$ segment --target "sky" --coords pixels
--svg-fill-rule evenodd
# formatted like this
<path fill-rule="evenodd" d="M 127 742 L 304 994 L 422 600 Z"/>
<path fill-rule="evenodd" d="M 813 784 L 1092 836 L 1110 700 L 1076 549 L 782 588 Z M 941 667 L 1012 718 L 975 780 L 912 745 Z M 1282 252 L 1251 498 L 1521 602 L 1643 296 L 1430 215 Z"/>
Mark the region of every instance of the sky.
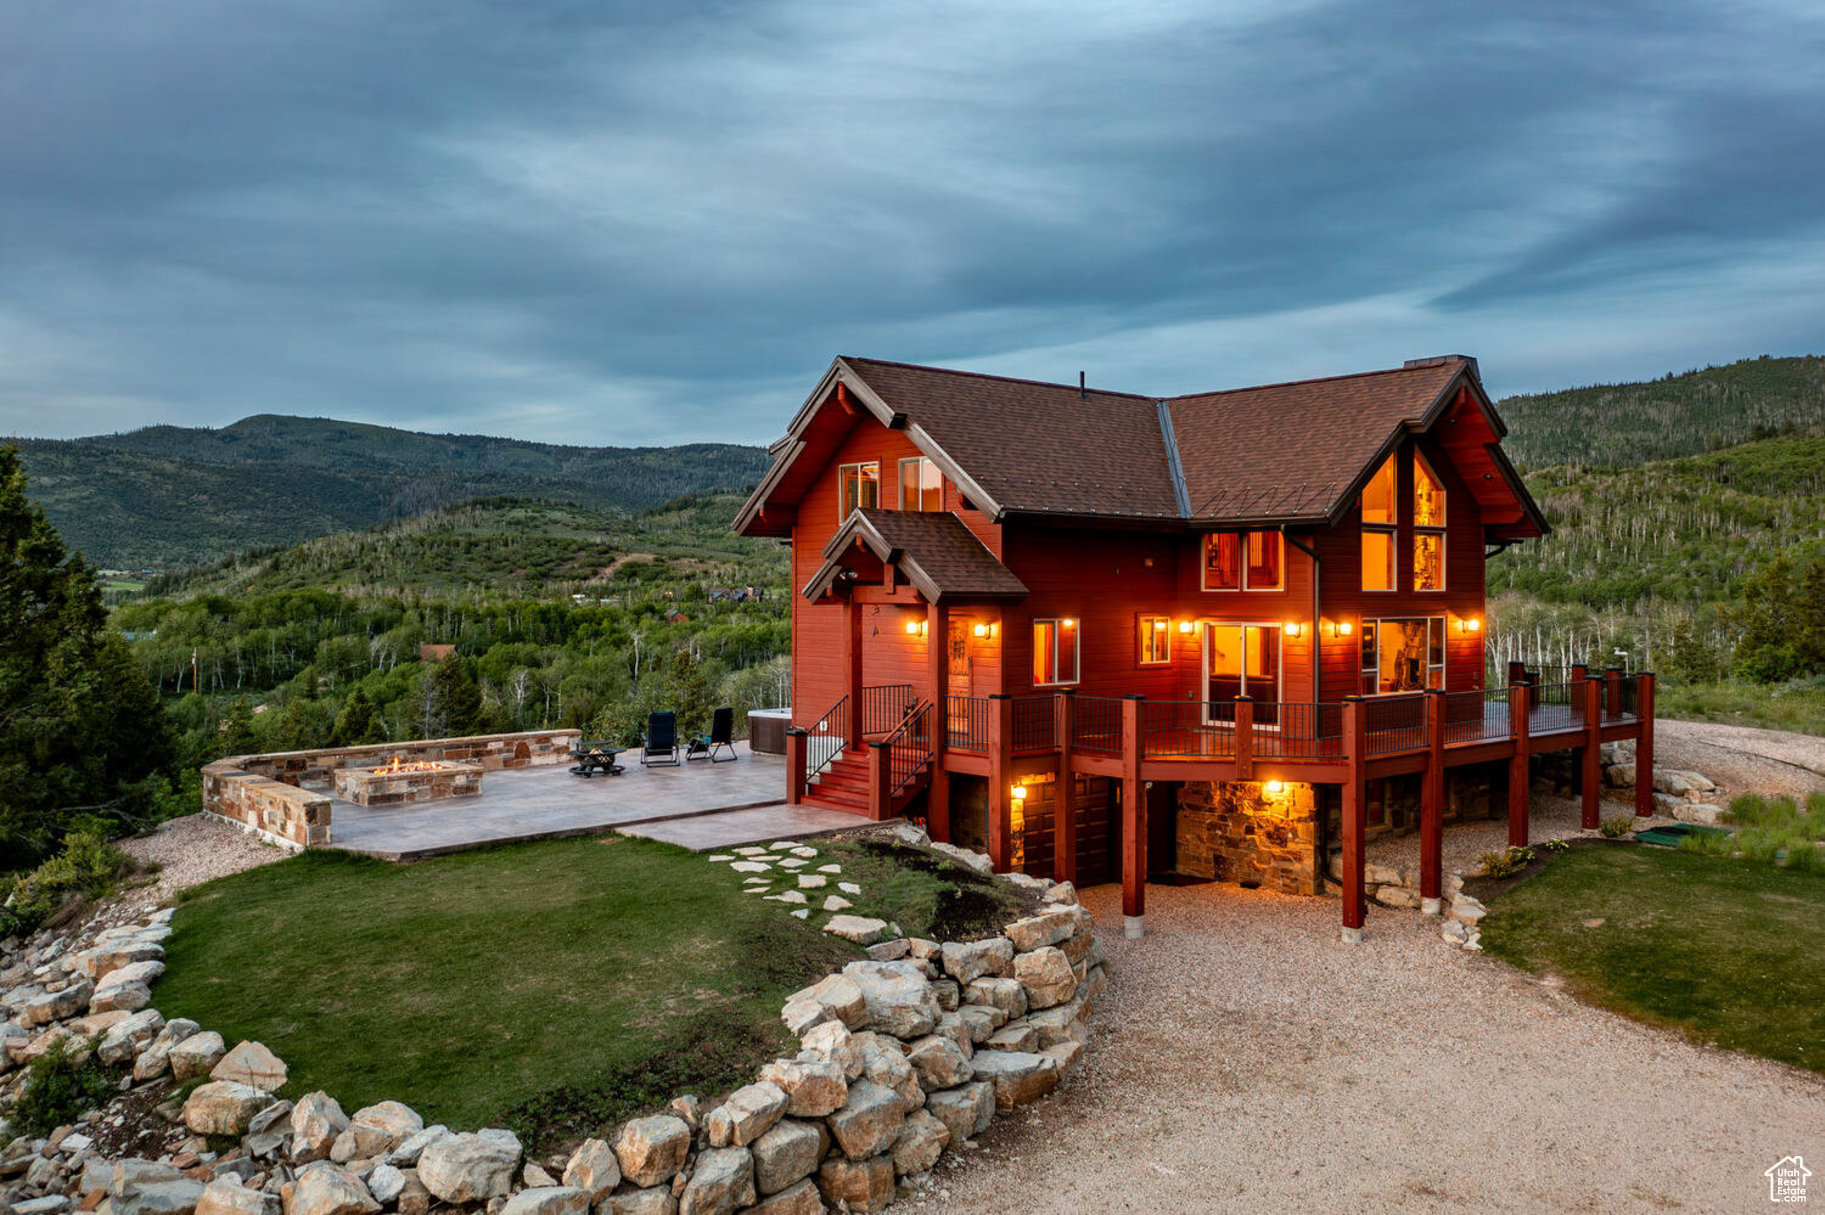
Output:
<path fill-rule="evenodd" d="M 606 0 L 7 0 L 0 8 L 0 434 L 61 437 L 277 412 L 590 445 L 773 440 L 836 354 L 866 355 L 1164 395 L 1392 366 L 1411 356 L 1474 354 L 1493 395 L 1655 375 L 1760 354 L 1825 353 L 1825 13 L 1816 1 L 1209 3 L 613 3 Z"/>

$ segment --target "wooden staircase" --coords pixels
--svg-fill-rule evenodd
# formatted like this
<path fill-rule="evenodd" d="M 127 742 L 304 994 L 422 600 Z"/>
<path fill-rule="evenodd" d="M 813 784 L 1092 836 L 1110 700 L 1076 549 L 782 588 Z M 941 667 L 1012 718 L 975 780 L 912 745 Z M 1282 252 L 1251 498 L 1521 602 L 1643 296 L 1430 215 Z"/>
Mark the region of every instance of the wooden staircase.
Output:
<path fill-rule="evenodd" d="M 865 750 L 848 747 L 813 779 L 807 790 L 803 804 L 870 817 L 869 763 Z"/>

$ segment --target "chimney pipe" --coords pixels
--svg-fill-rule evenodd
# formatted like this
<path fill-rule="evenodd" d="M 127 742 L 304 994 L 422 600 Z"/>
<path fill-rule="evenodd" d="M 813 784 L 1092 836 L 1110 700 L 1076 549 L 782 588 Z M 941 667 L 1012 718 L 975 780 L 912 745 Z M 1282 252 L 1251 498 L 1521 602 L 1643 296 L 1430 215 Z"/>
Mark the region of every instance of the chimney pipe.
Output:
<path fill-rule="evenodd" d="M 1084 371 L 1080 369 L 1079 386 L 1080 399 L 1087 400 L 1086 380 Z"/>

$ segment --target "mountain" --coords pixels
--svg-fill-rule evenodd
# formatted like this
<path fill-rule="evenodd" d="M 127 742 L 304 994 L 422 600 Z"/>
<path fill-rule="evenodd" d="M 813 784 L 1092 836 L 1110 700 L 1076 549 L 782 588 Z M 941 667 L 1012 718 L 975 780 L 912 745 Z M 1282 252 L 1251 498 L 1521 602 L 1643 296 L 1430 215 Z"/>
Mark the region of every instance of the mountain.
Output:
<path fill-rule="evenodd" d="M 723 444 L 638 448 L 578 447 L 472 435 L 434 435 L 335 420 L 259 415 L 220 429 L 159 426 L 121 434 L 66 440 L 17 439 L 34 494 L 68 543 L 101 567 L 170 569 L 406 518 L 466 500 L 504 495 L 566 501 L 591 510 L 634 512 L 689 494 L 738 489 L 763 474 L 769 459 L 762 448 Z"/>
<path fill-rule="evenodd" d="M 1601 385 L 1505 398 L 1496 405 L 1510 432 L 1504 446 L 1517 463 L 1532 469 L 1555 464 L 1628 466 L 1692 455 L 1779 434 L 1814 432 L 1825 426 L 1825 358 L 1810 355 L 1784 358 L 1762 357 L 1643 382 Z"/>
<path fill-rule="evenodd" d="M 146 597 L 245 596 L 314 588 L 361 596 L 466 593 L 490 597 L 540 597 L 559 592 L 592 593 L 592 587 L 620 590 L 632 583 L 701 581 L 720 586 L 785 585 L 786 554 L 778 544 L 735 536 L 729 528 L 744 498 L 728 493 L 687 496 L 634 516 L 542 500 L 503 498 L 465 502 L 362 531 L 342 532 L 278 550 L 238 556 L 156 578 L 146 588 Z"/>

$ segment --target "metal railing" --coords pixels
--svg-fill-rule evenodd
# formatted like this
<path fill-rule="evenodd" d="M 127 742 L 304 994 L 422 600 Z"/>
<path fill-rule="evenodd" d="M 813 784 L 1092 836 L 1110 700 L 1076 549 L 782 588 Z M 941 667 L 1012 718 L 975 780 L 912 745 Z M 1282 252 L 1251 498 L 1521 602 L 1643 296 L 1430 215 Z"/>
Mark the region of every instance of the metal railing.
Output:
<path fill-rule="evenodd" d="M 1531 733 L 1568 729 L 1582 724 L 1583 695 L 1580 689 L 1590 685 L 1576 685 L 1569 683 L 1553 683 L 1529 687 L 1530 708 L 1529 727 Z"/>
<path fill-rule="evenodd" d="M 1072 746 L 1074 750 L 1089 754 L 1120 755 L 1122 751 L 1122 698 L 1078 696 L 1074 699 L 1072 727 Z"/>
<path fill-rule="evenodd" d="M 1377 756 L 1423 749 L 1427 746 L 1427 738 L 1424 693 L 1371 698 L 1364 703 L 1367 716 L 1368 755 Z"/>
<path fill-rule="evenodd" d="M 1445 741 L 1447 745 L 1506 739 L 1512 736 L 1512 725 L 1508 687 L 1446 693 L 1444 709 Z"/>
<path fill-rule="evenodd" d="M 1016 752 L 1052 750 L 1057 749 L 1057 698 L 1050 694 L 1015 697 L 1012 707 L 1013 748 Z"/>
<path fill-rule="evenodd" d="M 806 778 L 808 782 L 829 767 L 849 744 L 853 737 L 850 731 L 850 699 L 846 694 L 826 713 L 806 729 Z"/>
<path fill-rule="evenodd" d="M 1334 759 L 1343 757 L 1343 706 L 1339 703 L 1289 702 L 1258 702 L 1255 708 L 1256 718 L 1259 723 L 1263 704 L 1272 705 L 1274 726 L 1270 728 L 1257 727 L 1252 733 L 1252 743 L 1256 757 L 1290 759 Z"/>
<path fill-rule="evenodd" d="M 913 710 L 917 702 L 912 684 L 866 685 L 862 690 L 861 732 L 864 737 L 891 733 L 896 730 Z"/>
<path fill-rule="evenodd" d="M 1620 716 L 1626 718 L 1640 717 L 1640 690 L 1642 678 L 1640 675 L 1624 675 L 1619 683 Z"/>
<path fill-rule="evenodd" d="M 951 695 L 946 698 L 946 747 L 952 750 L 974 752 L 987 751 L 989 700 L 985 697 Z"/>
<path fill-rule="evenodd" d="M 1235 755 L 1234 702 L 1168 701 L 1142 701 L 1140 710 L 1142 756 L 1149 758 L 1227 758 Z"/>
<path fill-rule="evenodd" d="M 932 704 L 921 701 L 885 741 L 889 750 L 890 798 L 896 798 L 915 783 L 920 776 L 930 768 L 932 760 Z"/>

